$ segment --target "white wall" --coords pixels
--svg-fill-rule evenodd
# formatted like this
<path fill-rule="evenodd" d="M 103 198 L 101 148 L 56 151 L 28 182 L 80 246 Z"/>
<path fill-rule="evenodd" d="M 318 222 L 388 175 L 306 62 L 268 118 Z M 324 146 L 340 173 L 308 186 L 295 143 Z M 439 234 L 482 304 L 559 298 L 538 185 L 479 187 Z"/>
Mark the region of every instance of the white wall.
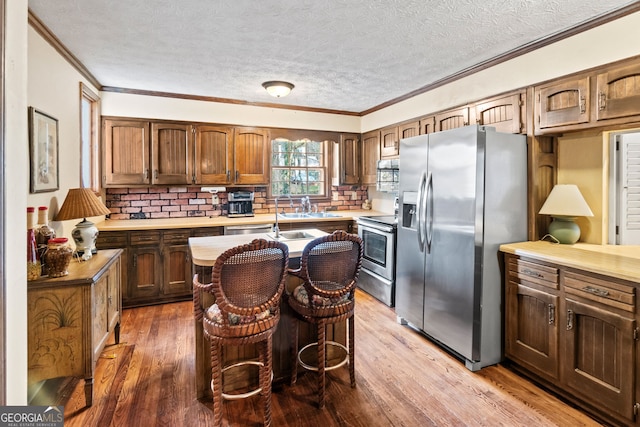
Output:
<path fill-rule="evenodd" d="M 360 117 L 273 108 L 268 108 L 246 105 L 227 104 L 203 101 L 107 92 L 103 92 L 101 96 L 102 102 L 102 114 L 106 116 L 118 116 L 176 120 L 268 127 L 277 127 L 301 129 L 352 132 L 360 133 Z"/>
<path fill-rule="evenodd" d="M 640 44 L 637 39 L 640 34 L 640 11 L 614 21 L 505 62 L 467 77 L 362 117 L 361 131 L 364 132 L 402 121 L 454 107 L 512 90 L 593 67 L 640 54 Z"/>
<path fill-rule="evenodd" d="M 48 206 L 50 220 L 57 214 L 66 196 L 68 189 L 80 187 L 80 80 L 97 94 L 97 89 L 86 80 L 41 37 L 36 31 L 29 27 L 28 32 L 28 64 L 27 99 L 28 105 L 58 119 L 59 153 L 59 190 L 54 192 L 29 194 L 27 200 L 29 206 Z M 62 222 L 51 222 L 52 227 L 56 230 L 56 235 L 71 238 L 71 232 L 80 219 Z"/>
<path fill-rule="evenodd" d="M 5 78 L 5 144 L 4 159 L 5 183 L 3 191 L 5 196 L 4 228 L 2 236 L 6 250 L 4 254 L 4 271 L 6 291 L 5 307 L 6 311 L 6 394 L 8 405 L 25 405 L 27 400 L 27 327 L 26 314 L 27 310 L 26 287 L 26 217 L 27 195 L 29 190 L 26 91 L 27 83 L 27 2 L 20 0 L 7 0 L 5 22 L 6 27 Z"/>

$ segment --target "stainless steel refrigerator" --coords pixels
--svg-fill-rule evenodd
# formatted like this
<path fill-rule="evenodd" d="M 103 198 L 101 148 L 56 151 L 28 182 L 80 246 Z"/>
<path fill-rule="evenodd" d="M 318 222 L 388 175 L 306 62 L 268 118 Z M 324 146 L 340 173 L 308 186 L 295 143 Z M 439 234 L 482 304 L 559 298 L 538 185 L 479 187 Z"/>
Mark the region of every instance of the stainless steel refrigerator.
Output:
<path fill-rule="evenodd" d="M 474 125 L 461 128 L 403 139 L 400 143 L 399 210 L 396 268 L 396 313 L 401 323 L 409 323 L 463 359 L 468 370 L 477 370 L 500 361 L 502 357 L 503 292 L 498 252 L 501 243 L 527 240 L 527 158 L 525 136 L 497 132 L 492 128 Z"/>

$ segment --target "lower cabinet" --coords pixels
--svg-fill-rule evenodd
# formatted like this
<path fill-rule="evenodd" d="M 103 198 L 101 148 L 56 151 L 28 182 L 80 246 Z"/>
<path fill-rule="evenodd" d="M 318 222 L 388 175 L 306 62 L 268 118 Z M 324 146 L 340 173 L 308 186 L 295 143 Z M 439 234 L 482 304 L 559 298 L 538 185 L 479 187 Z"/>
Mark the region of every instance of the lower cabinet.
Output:
<path fill-rule="evenodd" d="M 638 310 L 636 304 L 636 294 L 640 284 L 625 281 L 567 267 L 505 254 L 506 280 L 505 355 L 517 368 L 607 422 L 617 425 L 640 425 L 638 395 Z"/>
<path fill-rule="evenodd" d="M 124 307 L 131 307 L 191 299 L 192 295 L 191 270 L 191 262 L 188 241 L 189 237 L 215 235 L 222 235 L 222 227 L 204 227 L 189 229 L 119 231 L 101 231 L 96 242 L 97 249 L 116 248 L 124 249 L 123 258 L 122 291 L 122 302 Z"/>

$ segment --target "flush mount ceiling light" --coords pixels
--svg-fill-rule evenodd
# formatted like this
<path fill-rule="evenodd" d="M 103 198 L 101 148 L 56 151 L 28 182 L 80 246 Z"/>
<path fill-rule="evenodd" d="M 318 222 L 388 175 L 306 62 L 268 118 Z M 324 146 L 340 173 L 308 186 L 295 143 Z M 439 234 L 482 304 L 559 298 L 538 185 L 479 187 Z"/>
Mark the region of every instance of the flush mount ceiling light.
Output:
<path fill-rule="evenodd" d="M 284 97 L 288 95 L 294 87 L 294 85 L 288 82 L 282 81 L 268 81 L 261 84 L 271 96 L 276 97 Z"/>

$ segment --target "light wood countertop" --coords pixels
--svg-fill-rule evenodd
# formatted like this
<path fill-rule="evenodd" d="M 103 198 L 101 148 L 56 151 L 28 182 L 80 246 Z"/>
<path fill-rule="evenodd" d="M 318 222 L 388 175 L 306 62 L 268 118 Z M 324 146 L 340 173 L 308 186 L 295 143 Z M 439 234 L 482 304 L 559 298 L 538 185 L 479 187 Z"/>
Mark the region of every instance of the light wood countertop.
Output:
<path fill-rule="evenodd" d="M 257 234 L 230 235 L 222 236 L 194 237 L 189 238 L 189 244 L 191 252 L 193 265 L 201 266 L 213 266 L 218 256 L 228 249 L 243 244 L 248 243 L 257 238 L 270 239 L 274 240 L 271 233 L 261 233 Z M 327 233 L 317 229 L 296 230 L 296 231 L 309 233 L 313 238 L 289 240 L 284 239 L 280 240 L 287 245 L 289 250 L 289 258 L 295 258 L 301 256 L 305 246 L 314 238 L 326 235 Z"/>
<path fill-rule="evenodd" d="M 556 244 L 544 241 L 531 241 L 518 243 L 504 244 L 499 247 L 502 252 L 563 265 L 634 282 L 640 282 L 640 246 L 634 245 L 597 245 L 580 243 L 573 245 Z"/>
<path fill-rule="evenodd" d="M 225 216 L 213 217 L 198 217 L 154 219 L 120 220 L 110 220 L 108 219 L 96 224 L 99 231 L 119 231 L 161 229 L 193 228 L 206 227 L 215 227 L 236 225 L 269 224 L 275 223 L 275 215 L 272 213 L 268 214 L 257 214 L 253 217 L 229 218 Z M 288 223 L 311 222 L 310 223 L 352 220 L 356 220 L 361 216 L 384 215 L 390 215 L 387 213 L 371 210 L 352 210 L 348 211 L 331 211 L 332 214 L 340 215 L 339 217 L 319 218 L 285 218 L 279 217 L 278 222 L 284 224 Z"/>

